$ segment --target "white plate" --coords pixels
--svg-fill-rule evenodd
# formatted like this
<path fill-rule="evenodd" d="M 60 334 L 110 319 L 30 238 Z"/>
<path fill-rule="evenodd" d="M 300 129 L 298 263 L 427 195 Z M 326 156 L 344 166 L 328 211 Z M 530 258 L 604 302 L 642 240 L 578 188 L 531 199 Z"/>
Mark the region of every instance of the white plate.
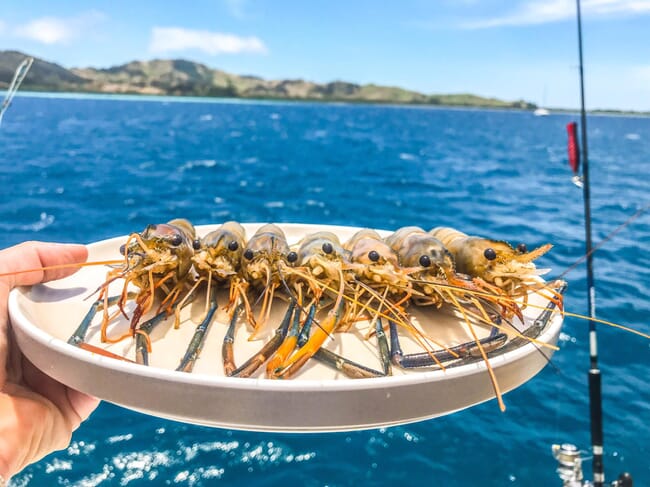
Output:
<path fill-rule="evenodd" d="M 222 368 L 221 343 L 227 326 L 224 311 L 219 310 L 193 374 L 174 371 L 195 329 L 195 318 L 204 310 L 201 302 L 194 303 L 184 310 L 181 328 L 174 329 L 169 319 L 154 331 L 151 365 L 147 367 L 94 354 L 66 343 L 94 300 L 92 294 L 105 279 L 107 267 L 85 267 L 64 280 L 14 290 L 8 299 L 11 319 L 20 349 L 39 369 L 68 386 L 125 407 L 157 416 L 197 424 L 245 430 L 314 432 L 365 429 L 413 422 L 448 414 L 494 398 L 495 394 L 483 360 L 442 370 L 424 369 L 405 371 L 393 367 L 393 376 L 367 379 L 350 379 L 313 360 L 292 380 L 269 380 L 260 374 L 253 378 L 224 377 Z M 529 342 L 489 359 L 502 392 L 510 391 L 530 379 L 548 363 L 552 351 Z M 468 329 L 453 314 L 427 309 L 415 313 L 422 327 L 435 333 L 448 347 L 471 340 Z M 362 325 L 354 332 L 336 334 L 326 347 L 380 370 L 374 339 L 364 340 Z M 334 231 L 343 240 L 352 235 L 357 228 L 292 224 L 282 224 L 289 243 L 296 243 L 303 235 L 320 230 Z M 89 261 L 120 258 L 119 248 L 126 240 L 126 236 L 89 244 Z M 241 363 L 262 346 L 263 341 L 248 341 L 244 326 L 240 324 L 235 344 L 237 363 Z M 124 356 L 133 357 L 132 339 L 108 346 L 99 342 L 97 318 L 86 336 L 89 342 Z M 561 328 L 562 316 L 555 312 L 538 337 L 539 341 L 555 344 Z M 542 311 L 538 307 L 527 307 L 523 327 L 530 326 Z M 115 334 L 129 325 L 125 318 L 110 327 L 110 333 Z M 274 308 L 272 323 L 278 323 L 283 313 L 282 304 Z M 219 225 L 197 226 L 198 235 L 204 235 Z M 251 236 L 260 224 L 246 224 L 247 235 Z M 405 352 L 418 350 L 405 338 Z M 530 296 L 538 306 L 548 304 L 536 296 Z M 474 326 L 483 337 L 489 333 L 488 329 Z M 272 333 L 274 326 L 268 323 L 265 339 Z"/>

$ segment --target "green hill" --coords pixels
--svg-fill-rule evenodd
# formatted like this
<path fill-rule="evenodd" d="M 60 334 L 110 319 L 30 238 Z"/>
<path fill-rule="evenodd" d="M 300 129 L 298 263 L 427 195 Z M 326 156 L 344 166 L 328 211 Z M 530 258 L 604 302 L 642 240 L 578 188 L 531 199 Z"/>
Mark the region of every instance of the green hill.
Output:
<path fill-rule="evenodd" d="M 83 90 L 83 87 L 88 85 L 88 80 L 77 75 L 62 66 L 35 58 L 31 68 L 28 73 L 23 82 L 22 89 L 29 89 L 41 91 L 78 91 Z M 17 66 L 28 56 L 18 51 L 0 51 L 0 88 L 4 89 L 7 88 L 13 77 Z"/>
<path fill-rule="evenodd" d="M 344 81 L 335 81 L 323 84 L 300 79 L 268 80 L 254 76 L 241 76 L 211 68 L 203 64 L 181 59 L 169 60 L 133 61 L 123 65 L 103 69 L 91 68 L 80 68 L 66 69 L 59 65 L 36 58 L 20 89 L 27 90 L 61 92 L 127 93 L 138 94 L 221 97 L 268 99 L 414 104 L 535 109 L 536 105 L 522 100 L 511 102 L 468 94 L 429 95 L 396 87 L 371 84 L 361 85 Z M 28 55 L 15 51 L 0 51 L 0 88 L 6 88 L 10 82 L 17 65 Z"/>

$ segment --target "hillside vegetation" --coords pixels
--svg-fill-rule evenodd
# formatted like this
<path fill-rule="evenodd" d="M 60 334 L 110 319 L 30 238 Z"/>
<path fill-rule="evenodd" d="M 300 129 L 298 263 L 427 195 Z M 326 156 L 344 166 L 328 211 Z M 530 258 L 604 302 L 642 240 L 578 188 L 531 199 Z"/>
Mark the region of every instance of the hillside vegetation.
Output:
<path fill-rule="evenodd" d="M 270 99 L 412 104 L 535 109 L 534 104 L 521 100 L 511 102 L 468 94 L 425 94 L 396 87 L 371 84 L 361 85 L 344 81 L 335 81 L 323 84 L 300 79 L 268 80 L 259 77 L 238 75 L 211 68 L 203 64 L 181 59 L 169 60 L 133 61 L 123 65 L 103 69 L 91 68 L 79 68 L 67 69 L 57 64 L 36 58 L 20 89 L 37 91 L 111 93 L 248 98 L 255 99 Z M 28 55 L 15 51 L 0 51 L 0 89 L 8 87 L 17 66 Z"/>

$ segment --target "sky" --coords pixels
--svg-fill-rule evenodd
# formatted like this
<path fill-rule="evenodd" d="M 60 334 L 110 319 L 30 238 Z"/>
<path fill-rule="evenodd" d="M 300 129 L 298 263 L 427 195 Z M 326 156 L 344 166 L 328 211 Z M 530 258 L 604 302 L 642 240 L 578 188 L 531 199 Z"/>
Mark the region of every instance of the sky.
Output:
<path fill-rule="evenodd" d="M 575 0 L 406 0 L 386 2 L 359 0 L 302 1 L 294 0 L 194 0 L 190 1 L 110 0 L 53 2 L 49 0 L 3 0 L 0 12 L 0 49 L 15 49 L 67 67 L 109 67 L 135 60 L 184 58 L 235 74 L 255 75 L 270 79 L 303 79 L 317 82 L 342 81 L 398 86 L 429 94 L 468 93 L 508 100 L 522 99 L 547 107 L 578 108 L 580 103 L 576 9 Z M 586 108 L 650 111 L 650 0 L 582 0 Z"/>

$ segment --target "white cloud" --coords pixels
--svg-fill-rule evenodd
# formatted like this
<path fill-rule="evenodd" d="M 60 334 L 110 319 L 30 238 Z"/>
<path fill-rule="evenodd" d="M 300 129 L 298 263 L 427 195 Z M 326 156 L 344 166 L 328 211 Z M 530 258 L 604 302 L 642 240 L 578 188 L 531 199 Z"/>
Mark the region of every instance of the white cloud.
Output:
<path fill-rule="evenodd" d="M 66 18 L 48 17 L 38 18 L 16 27 L 13 33 L 16 36 L 29 39 L 46 44 L 66 44 L 75 39 L 81 37 L 105 17 L 102 13 L 96 11 L 92 11 L 73 17 Z"/>
<path fill-rule="evenodd" d="M 519 8 L 505 15 L 465 23 L 461 26 L 468 29 L 490 28 L 495 27 L 540 24 L 565 20 L 574 19 L 576 15 L 576 5 L 574 0 L 535 0 L 521 4 Z M 650 0 L 583 0 L 581 4 L 581 11 L 584 16 L 599 17 L 604 17 L 612 15 L 630 15 L 650 13 Z"/>
<path fill-rule="evenodd" d="M 46 44 L 66 43 L 75 36 L 73 31 L 69 29 L 65 22 L 56 18 L 47 17 L 34 20 L 16 29 L 16 34 L 21 37 L 28 38 Z"/>
<path fill-rule="evenodd" d="M 211 55 L 246 53 L 264 53 L 268 51 L 263 42 L 257 37 L 242 37 L 230 34 L 200 30 L 195 30 L 173 27 L 153 27 L 149 49 L 152 53 L 163 53 L 193 49 L 201 50 Z"/>

